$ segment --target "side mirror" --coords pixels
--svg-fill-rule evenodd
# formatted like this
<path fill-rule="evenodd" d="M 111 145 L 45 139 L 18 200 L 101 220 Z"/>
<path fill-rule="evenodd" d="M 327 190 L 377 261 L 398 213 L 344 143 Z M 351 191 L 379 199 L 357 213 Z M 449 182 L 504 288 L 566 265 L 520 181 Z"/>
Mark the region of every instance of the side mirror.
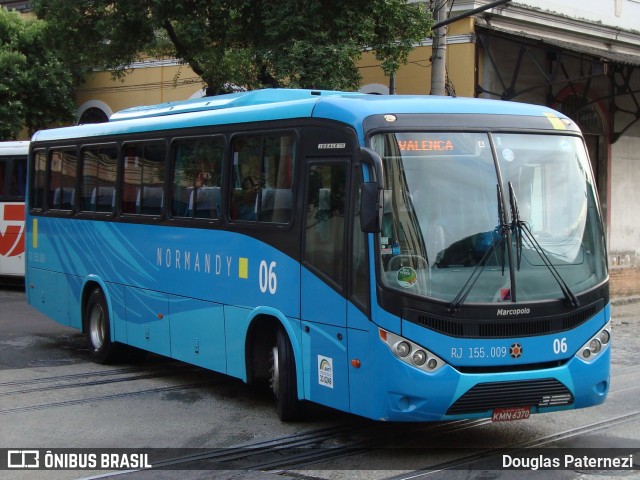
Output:
<path fill-rule="evenodd" d="M 382 208 L 383 204 L 381 200 L 382 191 L 377 182 L 366 182 L 362 184 L 360 213 L 361 217 L 361 227 L 363 232 L 368 233 L 379 233 L 381 230 Z"/>
<path fill-rule="evenodd" d="M 383 192 L 381 185 L 383 174 L 383 166 L 381 157 L 374 151 L 365 147 L 360 147 L 358 157 L 359 162 L 370 167 L 372 172 L 374 181 L 362 183 L 360 214 L 362 231 L 366 233 L 378 233 L 381 231 L 383 202 Z"/>

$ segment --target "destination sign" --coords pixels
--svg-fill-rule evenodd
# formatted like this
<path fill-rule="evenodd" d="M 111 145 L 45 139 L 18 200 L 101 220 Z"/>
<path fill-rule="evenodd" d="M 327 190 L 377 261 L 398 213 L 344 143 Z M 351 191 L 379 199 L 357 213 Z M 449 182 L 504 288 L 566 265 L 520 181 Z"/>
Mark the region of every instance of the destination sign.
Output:
<path fill-rule="evenodd" d="M 454 144 L 451 140 L 429 139 L 424 139 L 420 140 L 416 139 L 417 140 L 398 140 L 398 145 L 401 151 L 406 152 L 404 151 L 439 152 L 450 152 L 454 150 Z"/>

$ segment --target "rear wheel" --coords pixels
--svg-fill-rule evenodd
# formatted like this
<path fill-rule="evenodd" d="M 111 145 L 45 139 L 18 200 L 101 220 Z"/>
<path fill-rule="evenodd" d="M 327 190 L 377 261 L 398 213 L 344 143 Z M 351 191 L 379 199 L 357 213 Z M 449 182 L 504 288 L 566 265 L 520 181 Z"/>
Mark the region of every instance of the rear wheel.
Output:
<path fill-rule="evenodd" d="M 270 357 L 271 364 L 270 371 L 270 386 L 276 401 L 276 408 L 278 415 L 281 420 L 286 422 L 299 420 L 303 414 L 303 402 L 298 399 L 297 388 L 297 381 L 295 360 L 292 347 L 287 335 L 283 329 L 279 327 L 276 339 L 276 343 L 273 347 Z"/>
<path fill-rule="evenodd" d="M 107 364 L 113 362 L 117 356 L 117 346 L 111 341 L 110 322 L 110 318 L 106 300 L 102 291 L 100 288 L 95 288 L 87 300 L 84 317 L 84 328 L 87 345 L 90 357 L 95 362 L 101 364 Z"/>

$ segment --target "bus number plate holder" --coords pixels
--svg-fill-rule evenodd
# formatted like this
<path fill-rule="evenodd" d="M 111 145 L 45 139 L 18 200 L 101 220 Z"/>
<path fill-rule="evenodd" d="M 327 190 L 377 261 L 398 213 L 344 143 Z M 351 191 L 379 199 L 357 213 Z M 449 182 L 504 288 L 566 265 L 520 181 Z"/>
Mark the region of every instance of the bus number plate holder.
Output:
<path fill-rule="evenodd" d="M 529 418 L 531 413 L 531 407 L 513 407 L 509 408 L 498 408 L 494 409 L 493 413 L 491 418 L 492 422 L 500 422 L 509 421 L 524 420 Z"/>

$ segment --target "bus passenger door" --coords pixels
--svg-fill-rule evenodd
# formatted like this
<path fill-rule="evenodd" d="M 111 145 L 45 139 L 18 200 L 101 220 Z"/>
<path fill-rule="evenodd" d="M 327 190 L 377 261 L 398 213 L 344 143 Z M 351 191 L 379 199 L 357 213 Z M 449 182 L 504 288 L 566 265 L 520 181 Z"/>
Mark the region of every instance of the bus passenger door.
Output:
<path fill-rule="evenodd" d="M 348 411 L 349 407 L 347 352 L 347 304 L 345 296 L 346 249 L 346 232 L 349 168 L 349 159 L 308 160 L 306 171 L 303 248 L 303 256 L 301 272 L 301 288 L 302 344 L 304 360 L 305 397 L 319 403 Z"/>

